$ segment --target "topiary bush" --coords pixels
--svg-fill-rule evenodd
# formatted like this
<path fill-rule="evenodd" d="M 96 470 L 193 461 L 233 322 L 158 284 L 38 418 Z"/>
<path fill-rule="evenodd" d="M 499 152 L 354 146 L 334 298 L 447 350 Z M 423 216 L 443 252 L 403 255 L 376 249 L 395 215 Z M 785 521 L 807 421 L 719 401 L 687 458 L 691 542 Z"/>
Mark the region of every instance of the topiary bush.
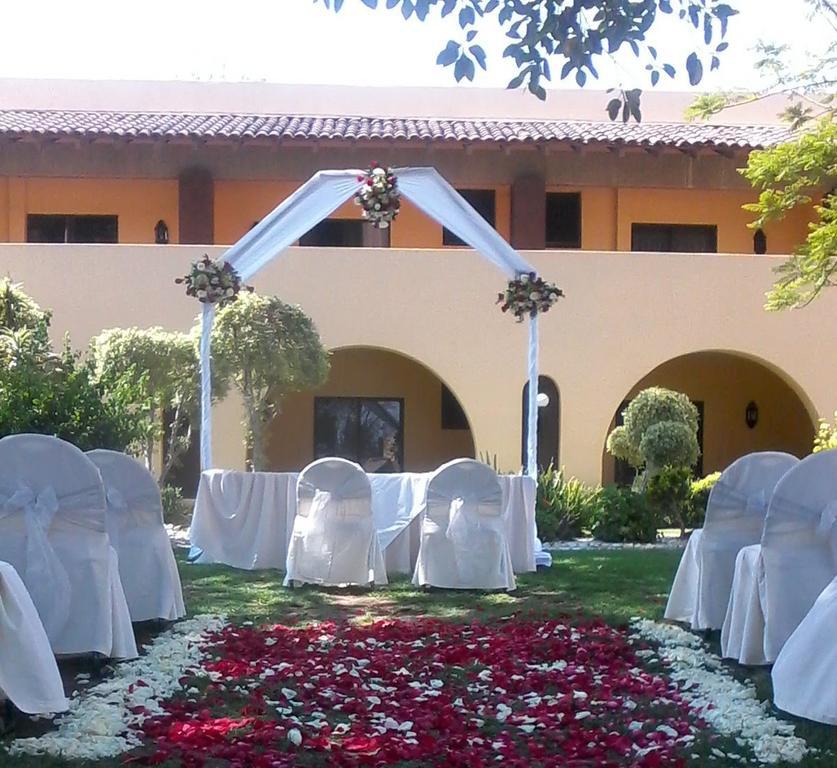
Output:
<path fill-rule="evenodd" d="M 634 484 L 639 491 L 643 489 L 649 477 L 661 471 L 665 466 L 692 467 L 700 456 L 697 438 L 698 426 L 698 410 L 685 394 L 657 387 L 642 390 L 630 403 L 623 413 L 624 424 L 614 429 L 608 436 L 607 449 L 615 458 L 626 461 L 638 471 L 643 471 Z"/>
<path fill-rule="evenodd" d="M 655 509 L 649 504 L 645 495 L 615 486 L 610 486 L 603 489 L 598 495 L 592 511 L 591 528 L 592 535 L 597 539 L 607 542 L 653 543 L 656 539 L 659 522 Z"/>
<path fill-rule="evenodd" d="M 542 541 L 554 541 L 570 539 L 581 535 L 584 528 L 589 527 L 591 515 L 600 490 L 589 486 L 575 478 L 565 478 L 563 470 L 556 470 L 552 465 L 538 475 L 536 515 L 538 534 Z"/>

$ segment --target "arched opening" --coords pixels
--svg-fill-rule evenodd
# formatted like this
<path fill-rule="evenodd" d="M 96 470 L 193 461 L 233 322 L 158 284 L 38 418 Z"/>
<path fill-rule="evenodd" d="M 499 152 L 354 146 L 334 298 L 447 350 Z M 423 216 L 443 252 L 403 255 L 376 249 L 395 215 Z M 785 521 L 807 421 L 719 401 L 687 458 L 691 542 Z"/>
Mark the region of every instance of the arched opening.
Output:
<path fill-rule="evenodd" d="M 468 420 L 456 396 L 432 370 L 406 355 L 374 347 L 350 347 L 332 351 L 329 380 L 317 390 L 292 394 L 284 398 L 268 432 L 268 457 L 272 471 L 295 471 L 321 456 L 342 456 L 358 462 L 369 472 L 431 471 L 452 458 L 474 457 L 474 443 Z"/>
<path fill-rule="evenodd" d="M 736 459 L 751 452 L 769 450 L 784 451 L 800 457 L 810 452 L 816 427 L 807 404 L 785 377 L 762 361 L 736 353 L 721 351 L 702 351 L 671 359 L 654 369 L 627 392 L 622 402 L 618 404 L 608 432 L 621 422 L 621 413 L 633 397 L 641 390 L 654 386 L 664 387 L 685 393 L 697 406 L 701 417 L 699 436 L 702 454 L 696 472 L 704 474 L 722 470 Z M 631 481 L 632 472 L 615 461 L 603 448 L 602 477 L 604 483 Z"/>
<path fill-rule="evenodd" d="M 538 454 L 537 461 L 539 470 L 543 470 L 552 465 L 556 467 L 560 467 L 560 395 L 557 385 L 550 377 L 541 375 L 539 379 L 538 390 L 538 418 L 537 422 L 538 440 Z M 526 466 L 528 434 L 528 404 L 529 382 L 525 383 L 522 394 L 523 406 L 521 461 L 522 466 Z"/>

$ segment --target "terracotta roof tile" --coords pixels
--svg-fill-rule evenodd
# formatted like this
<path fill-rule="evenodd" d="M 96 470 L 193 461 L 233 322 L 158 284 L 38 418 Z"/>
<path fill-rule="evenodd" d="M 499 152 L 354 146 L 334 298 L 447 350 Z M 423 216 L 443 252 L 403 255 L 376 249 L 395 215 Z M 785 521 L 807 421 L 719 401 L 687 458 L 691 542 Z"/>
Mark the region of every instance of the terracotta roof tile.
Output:
<path fill-rule="evenodd" d="M 106 137 L 173 139 L 179 138 L 244 140 L 260 138 L 277 139 L 426 140 L 465 142 L 524 143 L 565 142 L 577 144 L 599 143 L 648 147 L 748 149 L 774 145 L 790 138 L 790 129 L 781 125 L 728 126 L 693 123 L 635 123 L 546 120 L 342 117 L 288 115 L 163 113 L 143 112 L 33 110 L 0 109 L 0 136 L 15 138 L 38 136 L 53 138 L 74 137 L 92 139 Z"/>

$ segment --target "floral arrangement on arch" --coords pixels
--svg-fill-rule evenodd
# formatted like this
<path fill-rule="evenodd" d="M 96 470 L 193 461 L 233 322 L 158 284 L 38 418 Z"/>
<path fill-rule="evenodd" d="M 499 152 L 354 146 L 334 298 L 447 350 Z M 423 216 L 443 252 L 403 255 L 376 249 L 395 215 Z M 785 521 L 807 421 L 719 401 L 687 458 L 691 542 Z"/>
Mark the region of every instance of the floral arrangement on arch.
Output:
<path fill-rule="evenodd" d="M 230 264 L 226 262 L 215 261 L 205 254 L 202 258 L 194 262 L 188 274 L 174 281 L 178 284 L 185 284 L 187 295 L 197 298 L 201 303 L 216 304 L 223 307 L 235 300 L 242 289 L 252 293 L 253 287 L 243 285 L 237 270 Z"/>
<path fill-rule="evenodd" d="M 358 176 L 358 181 L 364 183 L 354 197 L 356 205 L 361 206 L 363 218 L 370 222 L 374 227 L 381 229 L 388 228 L 393 220 L 397 217 L 400 209 L 400 193 L 398 186 L 397 178 L 390 168 L 381 166 L 372 161 L 368 170 L 363 174 Z"/>
<path fill-rule="evenodd" d="M 548 311 L 564 294 L 561 289 L 532 272 L 519 274 L 516 278 L 510 280 L 504 292 L 499 293 L 497 303 L 501 304 L 501 311 L 510 312 L 515 316 L 517 322 L 522 322 L 525 317 L 534 317 L 539 313 Z"/>

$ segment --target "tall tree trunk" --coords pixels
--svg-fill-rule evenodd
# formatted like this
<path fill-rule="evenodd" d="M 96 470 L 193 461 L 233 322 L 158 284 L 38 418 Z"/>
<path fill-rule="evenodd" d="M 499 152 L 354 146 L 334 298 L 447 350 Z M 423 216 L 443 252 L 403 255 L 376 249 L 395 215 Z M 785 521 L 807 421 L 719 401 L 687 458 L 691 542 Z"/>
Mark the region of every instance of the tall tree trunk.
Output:
<path fill-rule="evenodd" d="M 146 437 L 145 452 L 145 463 L 148 470 L 153 473 L 154 435 L 157 415 L 156 414 L 156 409 L 152 407 L 148 412 L 149 431 Z"/>

